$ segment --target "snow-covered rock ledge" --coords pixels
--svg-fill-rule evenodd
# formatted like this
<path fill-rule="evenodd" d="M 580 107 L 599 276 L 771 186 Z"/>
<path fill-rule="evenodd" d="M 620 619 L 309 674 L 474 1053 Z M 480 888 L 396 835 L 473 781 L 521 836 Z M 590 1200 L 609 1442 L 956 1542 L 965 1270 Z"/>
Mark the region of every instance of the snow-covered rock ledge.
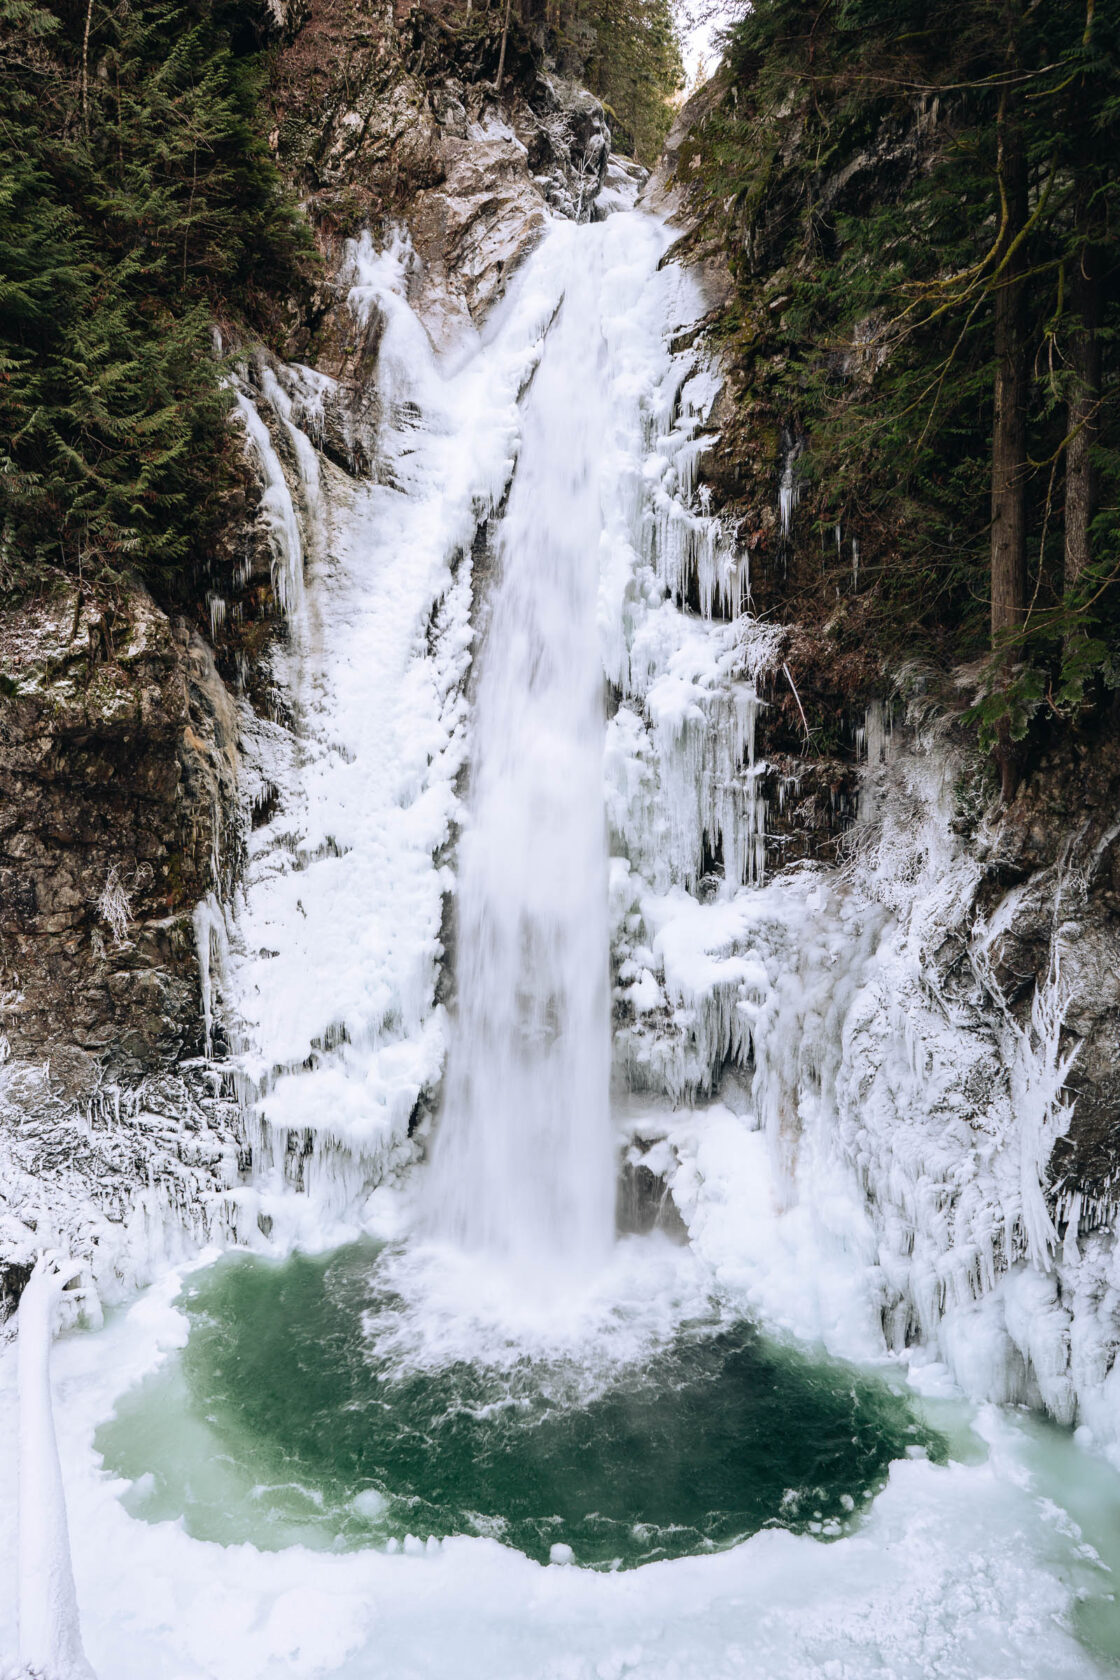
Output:
<path fill-rule="evenodd" d="M 255 1241 L 256 1212 L 238 1191 L 239 1151 L 236 1105 L 220 1093 L 215 1077 L 201 1066 L 144 1080 L 124 1091 L 110 1084 L 79 1095 L 66 1083 L 67 1056 L 60 1052 L 43 1064 L 9 1063 L 0 1069 L 0 1322 L 12 1313 L 40 1252 L 48 1248 L 74 1256 L 83 1280 L 82 1313 L 96 1319 L 102 1306 L 125 1299 L 170 1266 L 213 1241 Z"/>

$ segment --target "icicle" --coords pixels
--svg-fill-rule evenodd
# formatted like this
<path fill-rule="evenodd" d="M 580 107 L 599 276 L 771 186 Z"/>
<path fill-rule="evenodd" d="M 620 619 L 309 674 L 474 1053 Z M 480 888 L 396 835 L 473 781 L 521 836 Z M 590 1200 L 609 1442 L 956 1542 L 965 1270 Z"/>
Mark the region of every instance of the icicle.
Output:
<path fill-rule="evenodd" d="M 321 494 L 319 461 L 316 451 L 307 435 L 293 420 L 293 399 L 280 383 L 272 369 L 266 366 L 261 371 L 261 386 L 265 397 L 284 426 L 292 445 L 299 475 L 301 493 L 309 533 L 317 533 L 321 518 Z"/>
<path fill-rule="evenodd" d="M 800 486 L 796 473 L 796 462 L 801 452 L 800 444 L 795 442 L 790 444 L 786 452 L 779 490 L 779 510 L 781 535 L 784 541 L 790 537 L 793 514 L 800 501 Z"/>
<path fill-rule="evenodd" d="M 254 405 L 244 393 L 239 391 L 235 400 L 245 422 L 248 441 L 258 460 L 265 482 L 261 510 L 268 527 L 273 558 L 272 573 L 273 586 L 282 610 L 290 625 L 297 629 L 303 625 L 305 608 L 303 565 L 303 547 L 298 520 L 288 485 L 267 428 Z"/>
<path fill-rule="evenodd" d="M 224 913 L 215 894 L 212 892 L 195 907 L 193 918 L 204 1028 L 205 1056 L 212 1055 L 216 991 L 215 980 L 221 983 L 227 973 L 229 945 Z"/>
<path fill-rule="evenodd" d="M 1060 1042 L 1069 1002 L 1062 989 L 1059 961 L 1056 956 L 1045 982 L 1036 988 L 1032 1003 L 1029 1029 L 1008 1018 L 1014 1046 L 1011 1074 L 1011 1093 L 1020 1161 L 1020 1219 L 1031 1263 L 1040 1270 L 1049 1271 L 1057 1234 L 1045 1198 L 1046 1171 L 1055 1142 L 1069 1130 L 1073 1105 L 1063 1094 L 1079 1045 L 1063 1055 Z"/>
<path fill-rule="evenodd" d="M 886 761 L 889 755 L 889 738 L 887 718 L 883 704 L 878 700 L 872 700 L 865 711 L 865 723 L 862 731 L 857 731 L 857 735 L 861 734 L 865 750 L 864 755 L 869 766 L 874 767 Z"/>

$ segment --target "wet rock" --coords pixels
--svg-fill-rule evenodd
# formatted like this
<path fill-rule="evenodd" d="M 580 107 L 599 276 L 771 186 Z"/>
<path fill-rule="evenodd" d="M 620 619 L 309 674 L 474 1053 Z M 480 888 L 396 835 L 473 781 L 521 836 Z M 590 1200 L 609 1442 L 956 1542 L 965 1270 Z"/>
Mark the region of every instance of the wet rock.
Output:
<path fill-rule="evenodd" d="M 699 222 L 700 206 L 694 202 L 695 173 L 699 158 L 698 138 L 731 89 L 730 73 L 722 64 L 681 108 L 672 126 L 660 159 L 651 177 L 646 197 L 648 207 L 680 227 L 695 229 Z"/>
<path fill-rule="evenodd" d="M 103 1065 L 140 1072 L 193 1048 L 198 1036 L 197 981 L 191 911 L 214 883 L 215 859 L 231 861 L 235 838 L 230 826 L 237 758 L 235 713 L 206 646 L 185 624 L 175 625 L 139 587 L 109 599 L 60 579 L 55 590 L 0 617 L 0 994 L 0 1028 L 15 1056 L 50 1058 L 51 1084 L 74 1099 L 91 1093 Z"/>
<path fill-rule="evenodd" d="M 392 224 L 407 228 L 419 259 L 413 302 L 438 346 L 479 324 L 555 215 L 586 221 L 594 217 L 610 157 L 611 129 L 601 102 L 545 64 L 542 52 L 520 37 L 512 43 L 501 97 L 493 88 L 499 34 L 478 36 L 414 8 L 394 25 L 390 16 L 369 21 L 357 35 L 343 0 L 327 0 L 282 55 L 275 94 L 282 116 L 274 136 L 280 165 L 295 177 L 319 225 L 328 271 L 339 272 L 343 240 L 369 229 L 378 243 L 391 236 Z M 359 388 L 368 387 L 343 292 L 327 283 L 312 297 L 290 342 L 289 353 Z M 352 41 L 344 66 L 338 59 L 339 33 Z"/>
<path fill-rule="evenodd" d="M 620 1235 L 645 1235 L 657 1229 L 684 1245 L 688 1239 L 687 1229 L 669 1191 L 665 1177 L 638 1158 L 637 1148 L 632 1148 L 623 1161 L 618 1184 L 616 1211 L 616 1228 Z"/>

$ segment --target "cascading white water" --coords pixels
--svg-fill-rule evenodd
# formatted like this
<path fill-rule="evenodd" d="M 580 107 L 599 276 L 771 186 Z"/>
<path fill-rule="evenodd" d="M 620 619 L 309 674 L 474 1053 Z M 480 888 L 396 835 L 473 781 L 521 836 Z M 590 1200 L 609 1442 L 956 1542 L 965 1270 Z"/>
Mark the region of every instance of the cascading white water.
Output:
<path fill-rule="evenodd" d="M 605 245 L 592 237 L 570 269 L 564 300 L 528 397 L 519 463 L 499 539 L 499 573 L 478 684 L 469 815 L 460 847 L 457 968 L 459 1003 L 431 1184 L 432 1224 L 454 1242 L 517 1261 L 574 1268 L 600 1261 L 613 1237 L 613 1177 L 609 1106 L 610 1020 L 608 981 L 607 838 L 603 787 L 604 681 L 596 623 L 603 516 L 600 475 L 604 428 L 598 314 Z"/>

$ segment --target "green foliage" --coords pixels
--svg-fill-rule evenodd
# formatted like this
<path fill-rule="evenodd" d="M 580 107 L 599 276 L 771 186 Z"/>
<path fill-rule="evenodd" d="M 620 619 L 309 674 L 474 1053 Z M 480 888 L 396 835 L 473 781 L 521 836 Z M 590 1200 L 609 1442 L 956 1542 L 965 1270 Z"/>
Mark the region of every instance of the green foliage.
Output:
<path fill-rule="evenodd" d="M 655 163 L 672 122 L 674 98 L 684 86 L 684 69 L 672 0 L 566 0 L 555 8 L 560 36 L 576 47 L 589 88 L 603 100 L 614 122 L 616 150 L 629 151 L 648 165 Z"/>
<path fill-rule="evenodd" d="M 965 714 L 965 721 L 978 727 L 980 745 L 987 751 L 995 751 L 1005 738 L 1014 743 L 1022 742 L 1046 698 L 1046 681 L 1044 673 L 1036 664 L 1023 663 L 1008 669 L 1006 661 L 995 659 L 987 666 L 980 696 Z"/>
<path fill-rule="evenodd" d="M 271 292 L 293 286 L 309 240 L 268 156 L 257 117 L 263 55 L 237 38 L 235 11 L 211 0 L 144 0 L 129 7 L 50 10 L 29 0 L 0 0 L 0 48 L 9 66 L 0 94 L 0 592 L 24 591 L 51 565 L 108 577 L 134 570 L 167 588 L 204 547 L 225 475 L 228 397 L 212 336 L 215 315 L 260 318 Z"/>
<path fill-rule="evenodd" d="M 973 716 L 987 737 L 1002 727 L 1019 738 L 1043 705 L 1068 710 L 1108 682 L 1120 630 L 1120 435 L 1120 267 L 1115 234 L 1120 200 L 1120 11 L 1088 0 L 1056 7 L 936 0 L 757 0 L 730 33 L 727 94 L 693 137 L 694 159 L 714 215 L 723 218 L 738 294 L 728 341 L 753 401 L 766 403 L 804 444 L 805 501 L 825 533 L 838 523 L 861 537 L 863 612 L 885 653 L 920 648 L 953 662 L 981 654 L 988 642 L 994 303 L 1006 279 L 996 247 L 1001 219 L 999 140 L 1001 112 L 1018 112 L 1027 148 L 1030 217 L 1022 241 L 1028 267 L 1026 329 L 1032 360 L 1027 415 L 1028 611 L 1020 630 L 993 650 L 988 687 Z M 1091 565 L 1069 582 L 1063 572 L 1064 490 L 1073 341 L 1084 325 L 1073 298 L 1078 269 L 1095 245 L 1101 279 L 1099 338 L 1103 352 Z M 822 579 L 822 598 L 848 586 L 840 560 Z"/>

